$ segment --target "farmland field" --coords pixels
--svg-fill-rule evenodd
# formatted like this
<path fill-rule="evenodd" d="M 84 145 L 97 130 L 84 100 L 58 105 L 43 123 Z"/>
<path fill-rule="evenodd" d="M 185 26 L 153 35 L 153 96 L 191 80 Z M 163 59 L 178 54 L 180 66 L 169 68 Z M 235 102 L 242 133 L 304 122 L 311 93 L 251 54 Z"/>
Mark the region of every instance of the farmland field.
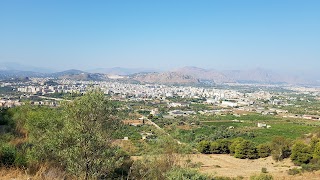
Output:
<path fill-rule="evenodd" d="M 250 140 L 256 144 L 260 144 L 270 142 L 273 137 L 280 136 L 294 140 L 316 131 L 320 126 L 320 121 L 287 118 L 283 118 L 279 116 L 275 116 L 255 114 L 251 113 L 251 114 L 240 116 L 228 115 L 218 116 L 220 115 L 208 116 L 198 115 L 191 117 L 184 118 L 191 122 L 195 119 L 199 120 L 200 124 L 186 127 L 178 124 L 179 120 L 171 120 L 171 122 L 164 126 L 168 131 L 174 137 L 184 142 L 192 143 L 193 142 L 197 142 L 204 139 L 211 140 L 227 138 L 228 139 L 232 139 L 236 137 L 241 137 Z M 264 123 L 272 127 L 268 128 L 260 128 L 256 125 L 259 123 Z"/>

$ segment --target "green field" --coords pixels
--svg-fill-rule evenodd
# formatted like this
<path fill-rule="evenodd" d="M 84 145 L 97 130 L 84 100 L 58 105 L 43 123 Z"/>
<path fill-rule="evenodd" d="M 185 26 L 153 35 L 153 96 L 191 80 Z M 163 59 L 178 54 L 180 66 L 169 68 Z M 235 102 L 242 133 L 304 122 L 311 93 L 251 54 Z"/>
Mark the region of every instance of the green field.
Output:
<path fill-rule="evenodd" d="M 232 139 L 236 137 L 242 137 L 246 139 L 250 140 L 257 144 L 265 143 L 271 141 L 273 137 L 278 136 L 282 136 L 293 140 L 303 136 L 304 135 L 309 133 L 314 132 L 320 127 L 320 121 L 305 120 L 299 119 L 292 119 L 282 118 L 278 116 L 265 116 L 258 114 L 251 114 L 238 117 L 232 115 L 216 116 L 207 116 L 197 115 L 197 117 L 191 117 L 197 119 L 201 122 L 199 126 L 193 126 L 189 129 L 179 129 L 179 126 L 170 129 L 169 131 L 171 135 L 180 140 L 187 143 L 194 143 L 202 139 L 213 140 L 223 138 Z M 271 128 L 261 128 L 257 127 L 257 122 L 265 123 L 271 126 Z M 242 121 L 243 122 L 234 122 L 235 119 Z"/>
<path fill-rule="evenodd" d="M 238 116 L 232 115 L 226 114 L 228 115 L 212 115 L 208 116 L 202 115 L 198 115 L 197 118 L 201 121 L 208 121 L 225 120 L 233 120 L 237 119 L 237 120 L 254 121 L 252 122 L 261 121 L 267 121 L 280 120 L 281 118 L 275 116 L 269 115 L 264 115 L 252 113 L 250 114 Z"/>
<path fill-rule="evenodd" d="M 315 127 L 306 125 L 302 125 L 298 124 L 279 122 L 279 123 L 270 124 L 272 128 L 266 129 L 267 128 L 255 129 L 254 133 L 256 137 L 252 139 L 251 140 L 256 143 L 259 144 L 271 141 L 272 137 L 277 136 L 282 136 L 293 140 L 311 132 L 312 132 L 319 128 L 320 127 Z"/>
<path fill-rule="evenodd" d="M 228 127 L 232 126 L 236 128 L 247 127 L 253 127 L 257 124 L 255 123 L 250 122 L 246 121 L 242 122 L 244 123 L 238 122 L 233 122 L 229 120 L 230 121 L 227 121 L 223 120 L 225 121 L 221 121 L 207 122 L 202 122 L 202 124 L 212 126 L 218 126 L 216 127 L 223 126 Z"/>

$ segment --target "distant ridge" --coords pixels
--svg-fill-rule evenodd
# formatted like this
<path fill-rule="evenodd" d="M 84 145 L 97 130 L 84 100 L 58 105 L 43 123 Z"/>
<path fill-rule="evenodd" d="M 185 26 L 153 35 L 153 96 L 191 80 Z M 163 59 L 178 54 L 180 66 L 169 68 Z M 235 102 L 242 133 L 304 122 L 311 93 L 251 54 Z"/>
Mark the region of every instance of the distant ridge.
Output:
<path fill-rule="evenodd" d="M 135 75 L 134 79 L 141 82 L 155 83 L 172 84 L 182 84 L 189 83 L 198 84 L 202 82 L 209 82 L 218 84 L 229 83 L 244 83 L 267 84 L 285 84 L 308 85 L 319 85 L 319 82 L 307 79 L 297 76 L 285 74 L 281 74 L 273 71 L 260 68 L 245 70 L 238 70 L 220 71 L 209 69 L 197 68 L 199 67 L 186 66 L 188 67 L 179 68 L 168 72 L 158 73 L 145 73 L 142 75 Z M 187 79 L 181 77 L 188 77 Z"/>
<path fill-rule="evenodd" d="M 119 67 L 111 68 L 100 68 L 86 72 L 81 70 L 74 69 L 58 72 L 50 73 L 41 72 L 45 69 L 25 66 L 14 63 L 0 63 L 0 79 L 34 77 L 48 77 L 62 79 L 93 81 L 115 80 L 119 81 L 128 82 L 153 83 L 162 84 L 186 84 L 190 85 L 193 84 L 197 85 L 202 84 L 212 84 L 235 83 L 280 84 L 309 85 L 320 85 L 320 82 L 314 74 L 312 79 L 304 78 L 298 75 L 292 75 L 259 68 L 244 70 L 232 70 L 220 71 L 212 69 L 207 69 L 191 66 L 183 67 L 164 72 L 159 72 L 152 69 L 138 68 L 123 68 Z M 40 70 L 42 71 L 31 71 L 28 69 Z M 26 70 L 22 69 L 26 67 Z"/>
<path fill-rule="evenodd" d="M 35 66 L 23 65 L 18 63 L 12 62 L 0 62 L 0 70 L 3 71 L 13 71 L 20 72 L 18 71 L 31 72 L 42 73 L 46 74 L 49 73 L 53 73 L 54 71 L 54 70 L 47 68 L 33 67 Z"/>
<path fill-rule="evenodd" d="M 102 81 L 107 79 L 106 76 L 106 75 L 99 73 L 90 73 L 79 70 L 73 69 L 69 69 L 71 70 L 68 70 L 51 74 L 52 77 L 60 79 L 67 79 L 81 81 Z"/>
<path fill-rule="evenodd" d="M 196 67 L 188 66 L 186 67 L 185 67 L 174 70 L 174 72 L 181 73 L 179 74 L 189 75 L 200 80 L 204 80 L 211 81 L 214 83 L 219 83 L 234 82 L 234 80 L 226 76 L 222 73 L 214 70 L 209 70 Z"/>
<path fill-rule="evenodd" d="M 139 73 L 146 72 L 160 72 L 158 71 L 153 69 L 139 68 L 125 68 L 119 67 L 115 67 L 113 68 L 101 68 L 90 70 L 88 70 L 88 72 L 95 73 L 114 74 L 112 75 L 129 75 Z"/>
<path fill-rule="evenodd" d="M 304 79 L 300 77 L 292 75 L 278 73 L 271 70 L 268 70 L 260 68 L 254 68 L 256 69 L 242 70 L 237 70 L 223 71 L 224 74 L 237 82 L 242 83 L 269 83 L 273 84 L 275 83 L 280 84 L 286 84 L 284 83 L 291 84 L 305 84 L 312 83 L 310 80 Z"/>
<path fill-rule="evenodd" d="M 35 72 L 29 71 L 11 70 L 0 70 L 0 79 L 16 78 L 33 77 L 45 77 L 48 76 L 44 73 Z"/>
<path fill-rule="evenodd" d="M 283 78 L 277 73 L 260 68 L 255 68 L 257 69 L 243 70 L 234 70 L 224 71 L 223 73 L 227 76 L 233 79 L 238 82 L 245 82 L 264 83 L 268 83 L 275 82 L 279 83 L 280 82 L 284 82 Z"/>
<path fill-rule="evenodd" d="M 199 84 L 199 80 L 198 79 L 194 77 L 189 75 L 183 74 L 176 72 L 164 72 L 162 73 L 143 73 L 134 75 L 132 78 L 137 81 L 144 83 L 149 83 L 168 84 Z"/>
<path fill-rule="evenodd" d="M 50 76 L 57 77 L 69 75 L 76 75 L 84 73 L 86 73 L 86 72 L 79 70 L 74 69 L 70 69 L 70 70 L 63 71 L 50 74 L 52 75 Z"/>

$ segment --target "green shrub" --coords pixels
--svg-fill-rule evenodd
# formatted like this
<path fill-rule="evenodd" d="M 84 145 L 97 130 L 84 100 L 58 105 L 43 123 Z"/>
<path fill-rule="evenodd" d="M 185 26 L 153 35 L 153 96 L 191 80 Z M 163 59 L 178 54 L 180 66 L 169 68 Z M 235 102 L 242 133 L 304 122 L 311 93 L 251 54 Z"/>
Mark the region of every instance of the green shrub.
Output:
<path fill-rule="evenodd" d="M 213 142 L 211 142 L 210 147 L 210 152 L 214 154 L 229 154 L 230 152 L 229 145 L 230 147 L 231 142 L 225 139 L 220 139 L 218 140 L 217 140 Z"/>
<path fill-rule="evenodd" d="M 320 142 L 320 139 L 318 138 L 312 138 L 310 142 L 310 147 L 312 152 L 314 152 L 316 148 L 318 143 Z"/>
<path fill-rule="evenodd" d="M 312 156 L 311 151 L 309 146 L 304 143 L 300 141 L 299 141 L 295 143 L 292 148 L 292 153 L 290 157 L 293 162 L 297 165 L 306 164 L 308 164 L 312 158 Z"/>
<path fill-rule="evenodd" d="M 214 180 L 240 180 L 244 179 L 244 178 L 240 176 L 233 178 L 235 177 L 227 177 L 217 176 L 219 177 L 214 177 Z"/>
<path fill-rule="evenodd" d="M 204 141 L 206 140 L 199 142 L 197 148 L 197 150 L 201 153 L 205 154 L 209 154 L 210 152 L 210 142 L 208 141 Z"/>
<path fill-rule="evenodd" d="M 309 164 L 303 164 L 301 165 L 302 169 L 310 172 L 311 171 L 316 171 L 320 170 L 320 163 L 314 163 L 316 164 L 311 163 Z"/>
<path fill-rule="evenodd" d="M 261 174 L 259 175 L 254 175 L 250 177 L 250 180 L 273 180 L 273 176 L 268 174 Z"/>
<path fill-rule="evenodd" d="M 210 144 L 210 153 L 215 154 L 220 154 L 220 146 L 218 142 L 216 141 L 212 142 Z"/>
<path fill-rule="evenodd" d="M 229 140 L 225 139 L 220 139 L 216 141 L 219 143 L 220 151 L 221 154 L 229 154 L 230 152 L 230 148 L 229 148 L 231 144 L 231 142 Z"/>
<path fill-rule="evenodd" d="M 232 140 L 230 146 L 229 145 L 230 154 L 234 154 L 235 152 L 236 146 L 239 144 L 243 141 L 244 141 L 244 139 L 239 137 L 240 138 L 236 138 Z"/>
<path fill-rule="evenodd" d="M 267 168 L 263 167 L 261 170 L 262 173 L 268 173 Z"/>
<path fill-rule="evenodd" d="M 0 164 L 3 166 L 8 167 L 13 166 L 16 158 L 16 151 L 15 147 L 6 144 L 1 147 L 0 156 Z"/>
<path fill-rule="evenodd" d="M 233 180 L 229 177 L 215 177 L 214 180 Z"/>
<path fill-rule="evenodd" d="M 284 160 L 282 159 L 290 157 L 291 153 L 291 148 L 290 150 L 291 144 L 290 140 L 287 139 L 281 136 L 277 136 L 272 139 L 271 146 L 272 151 L 271 153 L 274 160 L 279 161 Z"/>
<path fill-rule="evenodd" d="M 270 156 L 271 154 L 271 149 L 269 144 L 261 144 L 257 146 L 257 149 L 258 155 L 260 158 L 264 158 Z"/>
<path fill-rule="evenodd" d="M 313 159 L 319 159 L 320 161 L 320 142 L 316 143 L 316 145 L 314 147 L 312 157 L 313 155 Z"/>
<path fill-rule="evenodd" d="M 18 152 L 17 152 L 14 163 L 16 167 L 24 168 L 27 167 L 28 163 L 26 155 L 22 153 Z"/>
<path fill-rule="evenodd" d="M 251 159 L 255 159 L 258 158 L 258 154 L 255 146 L 252 142 L 247 140 L 243 140 L 241 143 L 236 146 L 234 157 L 243 159 L 247 158 Z"/>
<path fill-rule="evenodd" d="M 165 177 L 169 180 L 183 179 L 190 180 L 204 180 L 213 179 L 205 175 L 201 174 L 195 170 L 188 169 L 182 168 L 173 168 L 173 169 L 167 172 Z"/>
<path fill-rule="evenodd" d="M 288 172 L 289 175 L 292 175 L 301 174 L 301 169 L 295 168 L 291 169 L 289 169 Z"/>

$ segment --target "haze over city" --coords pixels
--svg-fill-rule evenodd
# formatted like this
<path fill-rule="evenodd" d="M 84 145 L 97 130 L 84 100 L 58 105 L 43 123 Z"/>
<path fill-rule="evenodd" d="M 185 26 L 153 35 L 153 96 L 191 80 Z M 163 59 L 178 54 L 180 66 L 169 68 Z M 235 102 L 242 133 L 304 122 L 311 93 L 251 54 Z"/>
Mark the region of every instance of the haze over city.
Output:
<path fill-rule="evenodd" d="M 203 68 L 223 70 L 256 68 L 258 67 L 280 71 L 301 73 L 316 72 L 320 62 L 319 41 L 320 23 L 319 1 L 298 1 L 294 0 L 274 1 L 160 1 L 95 1 L 94 3 L 86 1 L 36 1 L 0 1 L 0 19 L 1 23 L 0 34 L 0 62 L 13 62 L 30 66 L 43 67 L 56 70 L 76 69 L 87 70 L 98 68 L 124 67 L 129 68 L 145 68 L 163 70 L 187 66 L 195 66 Z"/>

